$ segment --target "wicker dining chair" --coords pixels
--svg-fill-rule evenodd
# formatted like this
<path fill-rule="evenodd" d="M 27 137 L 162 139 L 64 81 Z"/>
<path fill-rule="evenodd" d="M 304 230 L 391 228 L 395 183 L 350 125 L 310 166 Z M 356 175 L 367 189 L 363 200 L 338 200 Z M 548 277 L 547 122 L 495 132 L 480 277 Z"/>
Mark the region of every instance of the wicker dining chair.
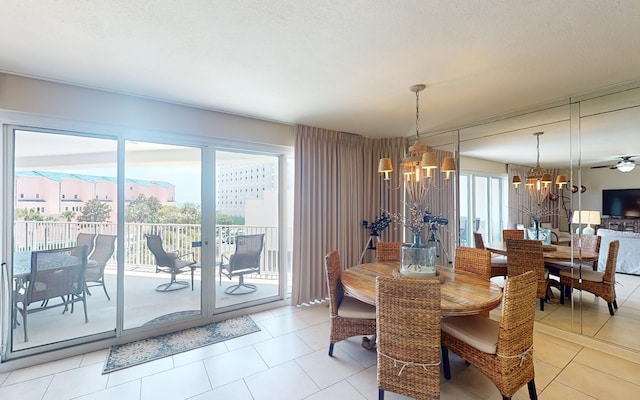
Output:
<path fill-rule="evenodd" d="M 615 271 L 619 246 L 619 240 L 614 240 L 609 243 L 608 254 L 604 272 L 598 271 L 594 271 L 588 267 L 581 270 L 577 267 L 560 271 L 560 284 L 561 292 L 564 293 L 565 287 L 569 287 L 589 292 L 607 301 L 609 312 L 612 317 L 614 314 L 614 308 L 618 310 L 615 288 Z M 564 304 L 564 295 L 561 298 L 561 304 Z"/>
<path fill-rule="evenodd" d="M 506 277 L 507 275 L 507 258 L 502 255 L 491 255 L 491 277 L 495 277 L 499 276 Z M 484 241 L 481 232 L 473 232 L 474 238 L 475 248 L 485 250 Z"/>
<path fill-rule="evenodd" d="M 593 235 L 588 235 L 572 234 L 573 245 L 579 248 L 597 253 L 600 252 L 601 236 Z M 570 268 L 578 264 L 581 266 L 590 266 L 593 271 L 597 271 L 598 265 L 598 259 L 592 262 L 582 262 L 576 261 L 573 265 L 570 261 L 546 262 L 547 267 L 551 273 L 557 276 L 559 272 L 565 269 Z"/>
<path fill-rule="evenodd" d="M 395 261 L 400 261 L 400 248 L 403 242 L 378 242 L 376 245 L 376 262 Z"/>
<path fill-rule="evenodd" d="M 520 275 L 528 271 L 534 271 L 537 282 L 537 298 L 540 299 L 540 310 L 544 312 L 544 304 L 548 297 L 547 292 L 549 288 L 549 276 L 548 272 L 545 268 L 544 256 L 543 251 L 542 242 L 538 240 L 512 239 L 506 239 L 508 277 Z"/>
<path fill-rule="evenodd" d="M 503 229 L 502 233 L 504 242 L 508 239 L 524 239 L 525 237 L 524 235 L 525 231 L 520 229 Z"/>
<path fill-rule="evenodd" d="M 424 279 L 377 277 L 376 282 L 377 333 L 377 379 L 379 391 L 379 400 L 384 400 L 384 391 L 389 391 L 417 399 L 440 399 L 440 357 L 441 339 L 440 281 L 433 279 Z"/>
<path fill-rule="evenodd" d="M 328 355 L 333 356 L 334 343 L 353 336 L 364 335 L 374 335 L 376 332 L 376 310 L 374 306 L 367 304 L 356 299 L 345 295 L 341 280 L 342 267 L 338 251 L 332 251 L 325 256 L 325 269 L 329 295 L 330 321 L 330 343 Z"/>
<path fill-rule="evenodd" d="M 491 251 L 476 248 L 466 247 L 458 247 L 456 250 L 454 266 L 456 273 L 461 272 L 474 275 L 482 279 L 488 280 L 492 277 L 491 255 Z"/>
<path fill-rule="evenodd" d="M 534 379 L 533 346 L 533 337 L 536 290 L 536 275 L 530 271 L 518 276 L 508 277 L 505 284 L 500 322 L 481 316 L 449 317 L 442 319 L 442 349 L 443 369 L 446 380 L 451 378 L 448 354 L 449 349 L 485 374 L 497 387 L 504 399 L 510 399 L 519 388 L 527 383 L 530 399 L 537 399 Z"/>

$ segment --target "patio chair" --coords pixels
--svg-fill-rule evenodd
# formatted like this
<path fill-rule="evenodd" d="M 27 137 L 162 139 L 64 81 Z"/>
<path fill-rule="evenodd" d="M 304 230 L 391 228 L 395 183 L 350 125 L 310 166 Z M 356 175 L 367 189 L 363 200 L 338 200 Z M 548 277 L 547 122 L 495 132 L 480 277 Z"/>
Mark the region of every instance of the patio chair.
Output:
<path fill-rule="evenodd" d="M 402 242 L 378 242 L 376 245 L 376 262 L 396 261 L 400 262 L 400 249 L 402 245 Z"/>
<path fill-rule="evenodd" d="M 85 275 L 85 282 L 87 294 L 91 295 L 88 287 L 102 286 L 108 300 L 110 300 L 104 280 L 104 271 L 106 264 L 112 256 L 115 250 L 116 235 L 108 235 L 98 234 L 95 243 L 95 248 L 89 259 L 91 262 L 88 264 Z M 90 285 L 89 283 L 94 283 Z"/>
<path fill-rule="evenodd" d="M 614 240 L 609 243 L 609 249 L 607 255 L 606 267 L 604 272 L 599 271 L 595 271 L 589 266 L 585 267 L 577 266 L 564 270 L 560 271 L 560 282 L 562 294 L 565 287 L 586 291 L 604 299 L 607 303 L 610 315 L 614 316 L 614 308 L 618 310 L 615 288 L 615 272 L 619 247 L 619 240 Z M 561 297 L 561 304 L 564 304 L 564 297 Z"/>
<path fill-rule="evenodd" d="M 76 246 L 71 255 L 76 256 L 80 256 L 82 251 L 78 250 L 83 246 L 87 246 L 87 256 L 90 256 L 94 248 L 95 239 L 97 235 L 92 233 L 78 233 L 75 246 Z"/>
<path fill-rule="evenodd" d="M 440 399 L 441 314 L 440 293 L 440 281 L 433 279 L 396 278 L 380 276 L 376 279 L 377 339 L 377 381 L 380 400 L 384 399 L 384 392 L 389 391 L 417 399 Z"/>
<path fill-rule="evenodd" d="M 484 316 L 447 317 L 442 319 L 442 354 L 444 375 L 447 380 L 451 378 L 448 351 L 452 351 L 486 375 L 497 387 L 504 399 L 510 399 L 521 386 L 527 385 L 531 400 L 537 399 L 534 378 L 533 346 L 536 288 L 536 277 L 534 272 L 528 271 L 521 275 L 508 277 L 505 285 L 501 317 L 499 322 Z"/>
<path fill-rule="evenodd" d="M 197 263 L 193 260 L 182 259 L 189 255 L 193 256 L 193 253 L 180 254 L 177 252 L 166 252 L 163 247 L 161 235 L 156 235 L 148 234 L 145 235 L 148 247 L 155 257 L 156 263 L 156 273 L 163 272 L 171 274 L 171 278 L 170 282 L 162 284 L 156 287 L 156 290 L 163 292 L 183 289 L 189 287 L 189 281 L 177 281 L 177 275 L 188 271 L 193 264 Z"/>
<path fill-rule="evenodd" d="M 235 253 L 230 256 L 222 254 L 219 271 L 220 286 L 223 274 L 230 279 L 236 276 L 240 277 L 237 285 L 232 285 L 225 289 L 225 293 L 238 295 L 251 293 L 257 291 L 257 285 L 246 283 L 244 279 L 245 274 L 260 274 L 260 257 L 263 249 L 264 239 L 264 234 L 255 234 L 253 235 L 238 235 L 235 239 Z"/>
<path fill-rule="evenodd" d="M 24 341 L 28 343 L 27 324 L 28 320 L 27 316 L 32 313 L 50 309 L 56 307 L 64 306 L 63 314 L 70 306 L 73 313 L 73 304 L 79 301 L 83 302 L 85 323 L 88 323 L 85 290 L 84 276 L 87 264 L 87 254 L 88 246 L 84 246 L 31 252 L 31 272 L 24 286 L 17 287 L 13 294 L 13 302 L 15 313 L 20 313 L 23 321 Z M 29 309 L 29 305 L 36 302 L 40 303 L 57 298 L 62 299 L 61 303 Z"/>
<path fill-rule="evenodd" d="M 376 307 L 345 295 L 341 279 L 342 269 L 339 252 L 337 251 L 332 251 L 325 256 L 325 271 L 328 288 L 329 297 L 330 325 L 330 343 L 328 354 L 332 358 L 335 343 L 353 336 L 364 335 L 372 335 L 376 333 Z"/>

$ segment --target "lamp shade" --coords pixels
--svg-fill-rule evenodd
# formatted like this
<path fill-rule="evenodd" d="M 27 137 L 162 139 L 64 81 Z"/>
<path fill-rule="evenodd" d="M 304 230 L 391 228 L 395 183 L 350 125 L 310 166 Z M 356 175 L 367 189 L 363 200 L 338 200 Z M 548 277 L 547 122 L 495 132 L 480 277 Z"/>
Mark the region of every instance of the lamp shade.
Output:
<path fill-rule="evenodd" d="M 560 188 L 568 183 L 568 179 L 567 179 L 566 175 L 558 175 L 556 178 L 556 183 Z"/>
<path fill-rule="evenodd" d="M 442 172 L 446 173 L 445 179 L 450 179 L 451 173 L 453 173 L 456 171 L 455 160 L 451 157 L 444 157 L 441 168 Z"/>
<path fill-rule="evenodd" d="M 455 160 L 451 157 L 444 157 L 441 168 L 442 172 L 455 172 L 456 168 L 455 164 Z"/>
<path fill-rule="evenodd" d="M 591 226 L 591 224 L 595 225 L 599 225 L 601 222 L 601 218 L 600 211 L 577 210 L 573 214 L 572 219 L 572 223 L 576 224 L 580 224 L 587 225 L 582 231 L 583 234 L 591 235 L 595 234 L 595 230 Z M 577 231 L 579 232 L 579 227 Z"/>
<path fill-rule="evenodd" d="M 520 176 L 518 175 L 514 175 L 512 179 L 512 184 L 517 188 L 520 183 L 521 185 L 522 181 L 522 180 Z"/>
<path fill-rule="evenodd" d="M 431 151 L 432 152 L 427 152 L 423 154 L 421 162 L 421 167 L 424 169 L 432 169 L 437 168 L 437 160 L 436 155 L 435 153 Z"/>
<path fill-rule="evenodd" d="M 390 172 L 393 171 L 392 160 L 389 158 L 381 158 L 379 161 L 378 173 Z"/>

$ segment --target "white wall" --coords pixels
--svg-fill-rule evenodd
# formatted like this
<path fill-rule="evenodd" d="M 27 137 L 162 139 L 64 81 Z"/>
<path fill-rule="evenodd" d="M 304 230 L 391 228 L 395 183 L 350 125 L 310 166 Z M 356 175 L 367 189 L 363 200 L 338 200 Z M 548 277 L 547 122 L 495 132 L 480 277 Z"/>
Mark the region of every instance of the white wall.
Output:
<path fill-rule="evenodd" d="M 460 157 L 460 170 L 464 171 L 475 172 L 481 172 L 489 174 L 507 174 L 507 169 L 506 164 L 497 162 L 467 157 Z"/>
<path fill-rule="evenodd" d="M 115 129 L 121 127 L 155 131 L 189 134 L 258 143 L 286 146 L 294 146 L 294 127 L 290 125 L 228 114 L 131 96 L 0 73 L 0 110 L 6 110 L 65 119 L 111 125 Z"/>

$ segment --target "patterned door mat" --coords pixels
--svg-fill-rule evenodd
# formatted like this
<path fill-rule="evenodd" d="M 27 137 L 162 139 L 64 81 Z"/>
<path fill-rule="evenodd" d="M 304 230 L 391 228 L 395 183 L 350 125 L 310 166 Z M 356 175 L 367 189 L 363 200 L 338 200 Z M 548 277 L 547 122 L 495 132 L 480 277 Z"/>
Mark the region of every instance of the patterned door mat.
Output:
<path fill-rule="evenodd" d="M 104 374 L 165 357 L 248 334 L 260 331 L 260 329 L 249 316 L 242 316 L 198 327 L 190 328 L 176 332 L 111 347 L 102 373 Z"/>

